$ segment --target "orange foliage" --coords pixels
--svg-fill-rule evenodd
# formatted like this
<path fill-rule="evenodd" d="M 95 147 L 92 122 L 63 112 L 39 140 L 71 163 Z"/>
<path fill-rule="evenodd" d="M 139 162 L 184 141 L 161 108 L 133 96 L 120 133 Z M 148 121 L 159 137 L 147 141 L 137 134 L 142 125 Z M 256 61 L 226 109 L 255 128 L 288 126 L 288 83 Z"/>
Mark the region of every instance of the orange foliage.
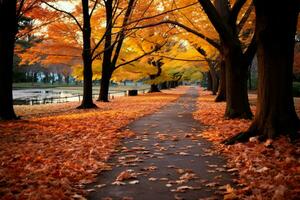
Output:
<path fill-rule="evenodd" d="M 19 121 L 14 121 L 0 122 L 0 161 L 1 165 L 0 172 L 0 178 L 1 182 L 0 193 L 3 199 L 70 199 L 84 195 L 82 188 L 83 184 L 91 182 L 100 171 L 109 168 L 105 162 L 118 144 L 121 138 L 129 136 L 133 134 L 128 130 L 120 130 L 132 121 L 142 116 L 153 112 L 165 104 L 178 98 L 179 94 L 162 94 L 151 94 L 135 97 L 125 97 L 116 99 L 109 104 L 105 103 L 96 103 L 102 109 L 97 109 L 86 111 L 75 109 L 77 103 L 71 103 L 51 105 L 21 106 L 16 106 L 16 112 L 27 117 Z"/>
<path fill-rule="evenodd" d="M 234 191 L 236 196 L 240 199 L 295 199 L 300 196 L 300 191 L 299 176 L 300 168 L 299 163 L 296 158 L 300 153 L 299 143 L 295 144 L 289 143 L 285 137 L 275 141 L 268 141 L 264 144 L 258 142 L 257 138 L 250 138 L 250 142 L 242 144 L 241 143 L 230 146 L 220 144 L 221 141 L 239 132 L 247 130 L 251 122 L 250 120 L 227 120 L 223 118 L 225 107 L 225 103 L 214 103 L 214 97 L 208 93 L 210 92 L 200 91 L 200 96 L 198 100 L 198 110 L 194 113 L 194 117 L 207 127 L 199 135 L 211 141 L 215 144 L 215 148 L 220 152 L 224 153 L 229 159 L 229 167 L 236 169 L 239 173 L 240 179 L 236 181 L 241 188 Z M 252 109 L 255 113 L 255 108 L 253 105 Z"/>

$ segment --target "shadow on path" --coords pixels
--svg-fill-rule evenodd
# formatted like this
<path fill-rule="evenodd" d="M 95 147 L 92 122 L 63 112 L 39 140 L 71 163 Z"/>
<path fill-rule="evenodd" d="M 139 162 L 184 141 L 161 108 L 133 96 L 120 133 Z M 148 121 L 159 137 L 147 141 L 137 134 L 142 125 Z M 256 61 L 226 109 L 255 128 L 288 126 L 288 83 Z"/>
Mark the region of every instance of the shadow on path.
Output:
<path fill-rule="evenodd" d="M 110 160 L 113 170 L 102 172 L 97 179 L 96 183 L 88 186 L 96 191 L 89 193 L 88 199 L 99 200 L 109 197 L 114 200 L 124 199 L 145 200 L 163 200 L 184 199 L 188 200 L 209 199 L 223 199 L 223 196 L 218 187 L 228 184 L 232 184 L 233 175 L 226 172 L 226 163 L 224 159 L 214 153 L 209 142 L 203 139 L 194 137 L 201 131 L 202 127 L 198 121 L 194 120 L 192 114 L 196 109 L 196 104 L 198 92 L 196 88 L 192 87 L 185 94 L 176 101 L 164 107 L 159 111 L 151 115 L 142 118 L 130 124 L 127 128 L 136 133 L 135 137 L 123 140 L 123 144 Z M 120 182 L 115 182 L 118 175 L 127 170 L 138 177 L 128 180 L 123 180 Z M 126 185 L 116 185 L 124 183 Z"/>

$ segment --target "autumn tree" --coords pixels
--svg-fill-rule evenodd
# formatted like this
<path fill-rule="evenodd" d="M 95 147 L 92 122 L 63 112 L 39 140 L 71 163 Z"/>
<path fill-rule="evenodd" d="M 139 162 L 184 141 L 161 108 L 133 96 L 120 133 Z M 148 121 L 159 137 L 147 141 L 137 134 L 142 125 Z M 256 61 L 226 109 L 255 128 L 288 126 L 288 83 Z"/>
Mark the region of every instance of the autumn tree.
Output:
<path fill-rule="evenodd" d="M 87 0 L 82 0 L 80 9 L 82 15 L 80 20 L 71 12 L 61 9 L 45 1 L 42 1 L 51 8 L 67 16 L 71 19 L 74 20 L 80 31 L 82 36 L 82 50 L 83 72 L 84 81 L 83 88 L 83 99 L 80 106 L 77 108 L 82 109 L 94 108 L 97 107 L 93 102 L 92 85 L 92 76 L 93 76 L 92 72 L 93 50 L 91 47 L 91 36 L 92 32 L 91 23 L 91 18 L 99 2 L 97 0 L 92 3 L 92 6 L 90 5 L 91 1 Z"/>
<path fill-rule="evenodd" d="M 115 41 L 114 41 L 112 36 L 115 17 L 116 12 L 121 1 L 117 0 L 115 1 L 109 0 L 104 1 L 106 14 L 106 29 L 104 38 L 104 50 L 103 55 L 102 72 L 100 92 L 98 99 L 98 101 L 108 102 L 108 97 L 109 85 L 112 74 L 116 67 L 117 62 L 121 51 L 124 40 L 126 36 L 126 25 L 132 12 L 134 6 L 135 0 L 129 0 L 127 6 L 122 24 L 122 28 L 117 34 Z"/>
<path fill-rule="evenodd" d="M 146 83 L 151 85 L 150 92 L 159 92 L 159 84 L 165 89 L 176 86 L 180 80 L 191 81 L 199 81 L 202 77 L 202 72 L 207 71 L 204 60 L 202 59 L 195 59 L 195 57 L 199 57 L 200 55 L 188 41 L 180 39 L 177 35 L 176 31 L 173 27 L 169 27 L 166 32 L 161 30 L 162 27 L 152 27 L 154 28 L 144 29 L 134 33 L 125 39 L 124 44 L 124 50 L 120 56 L 120 60 L 130 60 L 138 55 L 144 56 L 143 57 L 127 64 L 120 68 L 117 68 L 112 77 L 112 80 L 117 81 L 131 80 L 134 81 L 142 80 Z M 124 61 L 119 61 L 120 65 L 124 63 Z M 145 55 L 146 52 L 152 52 L 149 54 Z"/>
<path fill-rule="evenodd" d="M 198 1 L 199 2 L 208 16 L 213 25 L 219 34 L 221 40 L 222 50 L 224 54 L 225 65 L 226 75 L 226 108 L 225 117 L 232 118 L 251 118 L 252 114 L 250 108 L 248 99 L 247 84 L 247 75 L 248 67 L 255 53 L 256 49 L 256 44 L 255 38 L 254 36 L 246 51 L 243 51 L 243 48 L 239 39 L 237 23 L 236 23 L 238 15 L 243 5 L 245 4 L 246 0 L 238 0 L 231 6 L 227 1 L 223 5 L 223 9 L 230 14 L 227 20 L 222 19 L 216 8 L 209 0 Z"/>
<path fill-rule="evenodd" d="M 126 1 L 117 0 L 115 1 L 104 1 L 106 12 L 106 25 L 105 44 L 103 57 L 102 70 L 101 86 L 98 100 L 101 101 L 107 102 L 108 100 L 109 81 L 113 73 L 121 65 L 116 65 L 119 58 L 125 38 L 129 35 L 135 32 L 134 29 L 140 29 L 139 25 L 143 24 L 147 21 L 154 21 L 162 20 L 169 13 L 194 5 L 195 3 L 175 9 L 159 11 L 162 3 L 158 1 L 150 1 L 146 3 L 141 1 L 132 0 Z M 123 12 L 124 14 L 123 19 L 119 26 L 116 22 L 119 17 Z M 125 9 L 121 10 L 122 12 L 121 14 L 118 7 L 123 2 Z M 121 29 L 117 33 L 112 30 L 117 28 Z M 157 48 L 153 48 L 153 52 L 155 52 Z M 145 14 L 150 13 L 150 16 Z M 115 36 L 111 37 L 113 33 Z M 147 51 L 146 55 L 150 53 Z M 133 59 L 134 62 L 137 59 Z M 125 64 L 121 64 L 122 66 Z"/>
<path fill-rule="evenodd" d="M 225 141 L 229 144 L 239 141 L 246 141 L 250 137 L 258 135 L 262 140 L 267 139 L 272 139 L 282 134 L 288 135 L 293 139 L 299 136 L 297 132 L 300 124 L 295 110 L 292 92 L 292 77 L 294 52 L 295 36 L 300 5 L 298 0 L 294 0 L 284 3 L 277 0 L 272 2 L 272 6 L 266 1 L 255 0 L 254 2 L 256 13 L 256 31 L 258 47 L 257 55 L 258 63 L 258 92 L 257 109 L 254 120 L 247 132 L 241 133 Z"/>
<path fill-rule="evenodd" d="M 247 87 L 247 77 L 248 67 L 256 51 L 256 42 L 254 36 L 245 51 L 239 37 L 238 15 L 245 4 L 247 0 L 238 0 L 233 4 L 224 0 L 224 10 L 229 13 L 229 20 L 224 20 L 210 0 L 199 1 L 199 2 L 223 42 L 220 43 L 197 30 L 175 20 L 166 19 L 159 22 L 145 25 L 135 28 L 142 28 L 151 27 L 164 24 L 173 24 L 188 32 L 197 36 L 210 44 L 220 51 L 224 53 L 224 59 L 226 74 L 226 106 L 225 117 L 230 118 L 244 118 L 248 119 L 253 117 L 249 105 Z"/>

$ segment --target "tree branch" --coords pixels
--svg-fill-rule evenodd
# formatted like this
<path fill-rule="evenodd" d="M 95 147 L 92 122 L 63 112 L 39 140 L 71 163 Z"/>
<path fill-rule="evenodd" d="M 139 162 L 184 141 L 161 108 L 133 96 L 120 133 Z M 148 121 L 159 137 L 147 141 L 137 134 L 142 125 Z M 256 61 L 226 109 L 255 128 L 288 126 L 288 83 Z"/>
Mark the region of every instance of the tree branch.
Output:
<path fill-rule="evenodd" d="M 244 14 L 242 18 L 237 26 L 237 33 L 241 33 L 240 32 L 246 23 L 254 7 L 253 3 L 251 3 L 251 4 L 248 8 Z"/>
<path fill-rule="evenodd" d="M 152 56 L 164 58 L 172 60 L 182 61 L 191 62 L 203 62 L 206 60 L 195 60 L 197 59 L 194 60 L 190 59 L 186 59 L 180 58 L 172 57 L 161 55 L 154 55 Z"/>
<path fill-rule="evenodd" d="M 143 55 L 139 56 L 138 57 L 126 62 L 120 64 L 116 66 L 115 65 L 115 69 L 116 69 L 122 66 L 129 64 L 138 60 L 157 51 L 158 51 L 167 43 L 165 42 L 164 44 L 159 46 L 158 48 L 154 48 L 152 51 L 144 53 Z"/>
<path fill-rule="evenodd" d="M 191 33 L 203 39 L 213 46 L 214 47 L 219 50 L 221 49 L 220 44 L 214 40 L 210 38 L 207 37 L 201 33 L 182 24 L 178 22 L 170 20 L 165 20 L 163 21 L 151 24 L 144 25 L 130 28 L 131 29 L 141 29 L 145 28 L 152 27 L 164 24 L 172 24 L 182 28 L 186 30 L 186 31 Z"/>
<path fill-rule="evenodd" d="M 119 35 L 117 37 L 119 36 L 120 39 L 116 47 L 115 53 L 112 62 L 112 66 L 115 66 L 119 56 L 123 43 L 125 36 L 125 28 L 129 20 L 129 18 L 132 12 L 135 1 L 136 0 L 129 0 L 128 5 L 128 7 L 126 11 L 122 25 L 122 29 Z"/>
<path fill-rule="evenodd" d="M 202 7 L 216 30 L 219 34 L 222 39 L 226 41 L 227 40 L 231 40 L 232 38 L 232 32 L 231 32 L 229 27 L 223 21 L 221 17 L 216 9 L 210 0 L 198 0 L 198 1 L 202 6 Z"/>
<path fill-rule="evenodd" d="M 83 30 L 83 29 L 81 25 L 75 16 L 71 13 L 64 10 L 59 9 L 45 1 L 40 1 L 45 4 L 51 8 L 59 12 L 61 12 L 69 16 L 75 21 L 77 25 L 80 29 L 82 32 Z"/>
<path fill-rule="evenodd" d="M 132 21 L 128 22 L 129 23 L 126 25 L 130 25 L 134 23 L 139 22 L 146 20 L 152 19 L 157 17 L 162 16 L 169 13 L 180 10 L 193 6 L 199 3 L 196 2 L 182 7 L 181 7 L 166 11 L 162 13 L 160 13 L 156 15 L 145 17 Z"/>
<path fill-rule="evenodd" d="M 93 14 L 93 13 L 97 6 L 98 2 L 98 0 L 96 0 L 92 9 L 89 16 L 91 17 Z"/>
<path fill-rule="evenodd" d="M 17 22 L 19 18 L 20 18 L 21 14 L 24 4 L 25 0 L 21 0 L 19 4 L 19 8 L 18 6 L 16 15 L 17 19 L 16 18 Z"/>
<path fill-rule="evenodd" d="M 230 19 L 232 22 L 236 22 L 237 20 L 238 15 L 241 9 L 247 0 L 236 0 L 236 1 L 231 10 L 230 15 Z"/>

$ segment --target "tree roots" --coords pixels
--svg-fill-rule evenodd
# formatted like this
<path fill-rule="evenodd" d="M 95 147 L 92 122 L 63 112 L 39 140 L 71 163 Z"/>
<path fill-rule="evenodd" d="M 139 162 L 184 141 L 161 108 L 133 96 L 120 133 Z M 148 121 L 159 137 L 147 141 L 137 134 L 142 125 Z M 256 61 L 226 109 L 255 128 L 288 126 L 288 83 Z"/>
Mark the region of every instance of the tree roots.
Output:
<path fill-rule="evenodd" d="M 96 104 L 92 103 L 88 104 L 81 104 L 81 105 L 76 108 L 78 109 L 93 109 L 98 108 Z"/>

